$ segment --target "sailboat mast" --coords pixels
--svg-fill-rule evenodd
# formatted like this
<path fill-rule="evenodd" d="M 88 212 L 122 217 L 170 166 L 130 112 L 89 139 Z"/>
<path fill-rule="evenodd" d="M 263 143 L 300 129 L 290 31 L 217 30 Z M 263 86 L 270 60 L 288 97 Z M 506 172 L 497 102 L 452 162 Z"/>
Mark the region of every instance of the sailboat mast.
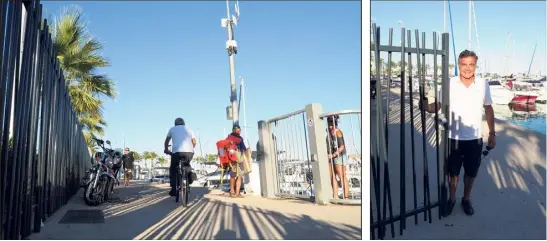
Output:
<path fill-rule="evenodd" d="M 530 72 L 533 61 L 535 54 L 536 49 L 539 41 L 539 35 L 535 46 L 534 49 L 532 57 L 527 73 L 528 77 L 530 74 Z"/>
<path fill-rule="evenodd" d="M 505 72 L 505 76 L 508 76 L 508 71 L 509 55 L 508 48 L 510 40 L 510 36 L 511 34 L 509 31 L 508 36 L 508 38 L 506 44 L 506 53 L 505 60 L 506 58 Z"/>
<path fill-rule="evenodd" d="M 472 2 L 473 1 L 469 0 L 468 5 L 468 21 L 468 49 L 471 50 L 471 37 L 472 19 L 472 14 L 471 10 L 472 6 Z"/>

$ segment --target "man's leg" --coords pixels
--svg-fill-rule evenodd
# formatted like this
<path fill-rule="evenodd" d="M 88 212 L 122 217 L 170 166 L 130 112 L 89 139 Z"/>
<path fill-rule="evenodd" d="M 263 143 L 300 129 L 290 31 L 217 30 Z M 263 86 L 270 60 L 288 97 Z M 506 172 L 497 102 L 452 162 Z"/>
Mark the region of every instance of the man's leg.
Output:
<path fill-rule="evenodd" d="M 460 150 L 460 142 L 456 140 L 449 139 L 449 150 L 450 150 L 447 162 L 447 171 L 449 178 L 449 199 L 446 206 L 444 215 L 447 216 L 451 214 L 456 202 L 456 194 L 457 186 L 459 179 L 459 175 L 462 165 L 462 156 Z"/>
<path fill-rule="evenodd" d="M 474 181 L 478 173 L 479 168 L 481 164 L 482 146 L 482 139 L 479 139 L 475 141 L 469 141 L 465 147 L 464 152 L 464 157 L 463 164 L 465 173 L 464 182 L 464 196 L 462 199 L 462 204 L 464 211 L 467 215 L 474 215 L 474 210 L 470 201 L 470 196 L 472 189 Z"/>
<path fill-rule="evenodd" d="M 465 175 L 464 180 L 464 195 L 463 199 L 466 200 L 470 200 L 470 195 L 475 178 Z"/>
<path fill-rule="evenodd" d="M 175 196 L 176 192 L 176 187 L 177 177 L 178 175 L 177 170 L 178 164 L 180 160 L 180 155 L 179 157 L 178 153 L 174 153 L 171 157 L 170 169 L 170 184 L 171 190 L 168 195 Z"/>

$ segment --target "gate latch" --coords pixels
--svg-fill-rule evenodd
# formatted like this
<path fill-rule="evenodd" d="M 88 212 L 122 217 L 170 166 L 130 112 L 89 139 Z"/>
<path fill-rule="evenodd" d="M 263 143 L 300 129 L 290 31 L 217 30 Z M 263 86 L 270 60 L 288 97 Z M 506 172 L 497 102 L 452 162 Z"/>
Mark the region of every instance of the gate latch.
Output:
<path fill-rule="evenodd" d="M 311 162 L 316 162 L 317 160 L 317 154 L 311 154 Z"/>

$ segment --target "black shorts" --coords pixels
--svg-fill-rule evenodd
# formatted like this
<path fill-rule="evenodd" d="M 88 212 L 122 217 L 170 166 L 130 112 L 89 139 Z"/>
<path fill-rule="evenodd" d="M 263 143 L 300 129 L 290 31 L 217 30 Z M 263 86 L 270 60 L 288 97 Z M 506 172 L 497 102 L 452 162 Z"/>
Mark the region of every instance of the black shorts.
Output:
<path fill-rule="evenodd" d="M 458 176 L 460 172 L 462 164 L 464 168 L 465 176 L 476 177 L 481 163 L 483 142 L 481 137 L 481 139 L 469 140 L 459 140 L 449 139 L 449 154 L 447 166 L 447 171 L 450 176 Z"/>
<path fill-rule="evenodd" d="M 176 152 L 178 153 L 173 153 L 171 157 L 170 170 L 170 186 L 174 189 L 176 186 L 177 177 L 178 173 L 177 174 L 179 162 L 182 162 L 183 166 L 190 166 L 190 161 L 191 161 L 193 157 L 193 153 L 189 152 Z"/>

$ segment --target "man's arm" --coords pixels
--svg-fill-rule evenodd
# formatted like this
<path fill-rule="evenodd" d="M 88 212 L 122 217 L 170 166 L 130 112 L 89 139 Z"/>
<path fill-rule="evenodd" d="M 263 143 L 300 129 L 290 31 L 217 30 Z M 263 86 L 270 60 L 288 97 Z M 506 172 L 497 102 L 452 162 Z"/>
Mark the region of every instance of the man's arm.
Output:
<path fill-rule="evenodd" d="M 490 90 L 489 84 L 486 80 L 485 83 L 485 92 L 484 103 L 483 103 L 485 111 L 486 119 L 488 125 L 489 131 L 490 135 L 491 134 L 495 133 L 494 114 L 494 112 L 492 106 L 493 103 Z"/>
<path fill-rule="evenodd" d="M 194 149 L 196 145 L 196 139 L 194 138 L 192 138 L 192 142 Z"/>
<path fill-rule="evenodd" d="M 171 139 L 171 137 L 169 136 L 167 136 L 164 143 L 164 151 L 168 151 L 169 143 Z"/>
<path fill-rule="evenodd" d="M 494 113 L 492 105 L 484 105 L 485 114 L 486 116 L 486 120 L 488 125 L 489 131 L 490 134 L 495 133 L 495 126 L 494 122 L 495 116 L 494 118 Z"/>

